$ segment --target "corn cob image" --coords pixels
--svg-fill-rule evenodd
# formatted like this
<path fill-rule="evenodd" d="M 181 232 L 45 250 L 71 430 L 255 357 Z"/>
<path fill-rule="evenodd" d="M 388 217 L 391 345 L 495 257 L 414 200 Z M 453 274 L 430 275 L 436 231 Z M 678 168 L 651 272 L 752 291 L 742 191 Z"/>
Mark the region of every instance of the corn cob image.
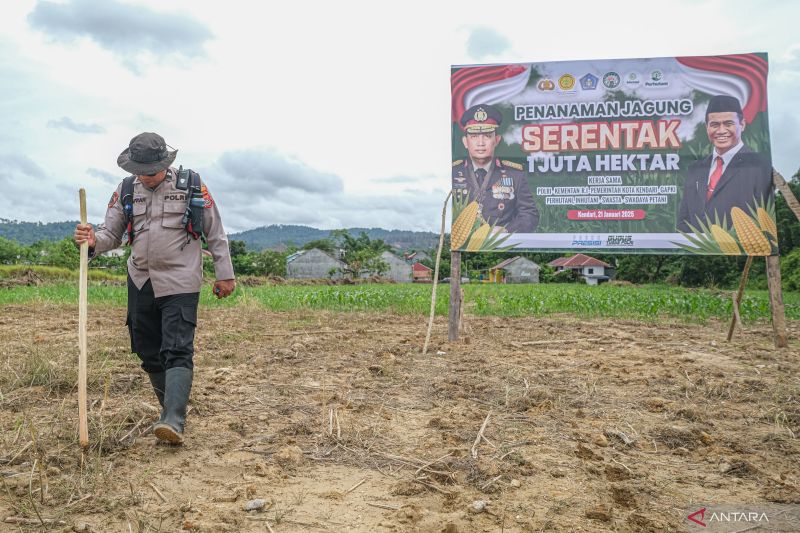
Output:
<path fill-rule="evenodd" d="M 742 209 L 735 207 L 731 211 L 731 216 L 738 240 L 746 254 L 758 256 L 766 256 L 771 253 L 772 247 L 762 231 L 755 223 L 753 219 L 746 214 Z"/>
<path fill-rule="evenodd" d="M 777 230 L 776 223 L 766 210 L 762 207 L 758 207 L 757 212 L 757 216 L 761 229 L 768 234 L 771 238 L 777 242 Z"/>
<path fill-rule="evenodd" d="M 727 255 L 740 255 L 741 251 L 734 238 L 730 234 L 717 224 L 713 224 L 710 229 L 714 239 L 723 253 Z"/>
<path fill-rule="evenodd" d="M 488 223 L 484 223 L 474 232 L 467 245 L 466 250 L 469 251 L 478 251 L 481 247 L 489 234 L 491 229 L 491 227 Z"/>
<path fill-rule="evenodd" d="M 473 201 L 468 204 L 460 213 L 454 222 L 451 233 L 451 249 L 456 250 L 460 249 L 466 242 L 472 231 L 477 218 L 479 206 L 477 202 Z"/>
<path fill-rule="evenodd" d="M 467 190 L 457 189 L 453 191 L 453 219 L 456 219 L 463 210 L 469 203 L 469 194 Z"/>

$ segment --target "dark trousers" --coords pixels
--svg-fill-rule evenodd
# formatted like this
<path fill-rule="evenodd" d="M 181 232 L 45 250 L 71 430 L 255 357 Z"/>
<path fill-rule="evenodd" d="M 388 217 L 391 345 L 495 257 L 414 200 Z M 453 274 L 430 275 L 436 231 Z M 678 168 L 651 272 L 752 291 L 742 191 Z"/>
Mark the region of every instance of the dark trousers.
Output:
<path fill-rule="evenodd" d="M 171 368 L 181 367 L 193 369 L 192 357 L 194 352 L 193 345 L 199 298 L 199 293 L 188 293 L 171 295 L 155 298 L 150 280 L 139 290 L 129 277 L 128 282 L 128 316 L 127 320 L 131 341 L 131 350 L 136 353 L 142 361 L 142 367 L 147 373 L 162 372 Z"/>

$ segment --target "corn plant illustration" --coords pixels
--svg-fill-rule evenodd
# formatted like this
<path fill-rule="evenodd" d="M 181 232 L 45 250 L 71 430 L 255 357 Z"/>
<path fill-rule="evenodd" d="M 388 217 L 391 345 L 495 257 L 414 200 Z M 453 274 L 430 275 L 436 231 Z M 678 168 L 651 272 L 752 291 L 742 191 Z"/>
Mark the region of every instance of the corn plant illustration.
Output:
<path fill-rule="evenodd" d="M 731 208 L 731 225 L 729 225 L 725 215 L 721 221 L 716 212 L 712 221 L 707 215 L 704 219 L 698 219 L 696 225 L 689 224 L 691 233 L 679 232 L 692 244 L 674 243 L 682 249 L 695 254 L 728 255 L 744 255 L 763 256 L 777 254 L 777 228 L 775 221 L 774 201 L 768 200 L 767 202 L 761 201 L 755 203 L 755 208 L 749 206 L 750 216 L 740 207 Z"/>
<path fill-rule="evenodd" d="M 451 250 L 465 249 L 467 251 L 503 251 L 513 248 L 513 246 L 501 246 L 510 236 L 502 226 L 492 225 L 485 221 L 481 215 L 478 201 L 469 201 L 469 195 L 467 191 L 462 190 L 453 193 L 453 216 L 454 220 L 451 232 Z"/>

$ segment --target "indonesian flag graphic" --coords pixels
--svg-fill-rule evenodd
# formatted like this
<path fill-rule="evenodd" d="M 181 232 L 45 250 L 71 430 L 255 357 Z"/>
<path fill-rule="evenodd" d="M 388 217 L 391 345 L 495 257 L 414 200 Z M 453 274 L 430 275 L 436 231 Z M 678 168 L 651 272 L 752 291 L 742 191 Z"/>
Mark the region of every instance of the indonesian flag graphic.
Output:
<path fill-rule="evenodd" d="M 680 80 L 684 89 L 694 89 L 710 95 L 727 95 L 736 97 L 742 105 L 745 120 L 750 123 L 758 113 L 767 110 L 767 89 L 766 84 L 768 65 L 767 60 L 756 54 L 740 54 L 720 56 L 664 58 L 646 61 L 660 63 L 660 68 L 680 74 Z M 525 90 L 531 74 L 531 67 L 538 64 L 514 64 L 505 65 L 468 66 L 454 70 L 451 76 L 452 102 L 452 121 L 458 122 L 464 110 L 476 104 L 493 104 L 510 101 Z M 536 94 L 539 102 L 559 101 L 558 90 L 550 94 Z M 615 68 L 608 61 L 610 71 Z M 621 60 L 632 63 L 638 60 Z M 622 86 L 621 91 L 630 91 Z"/>
<path fill-rule="evenodd" d="M 454 72 L 451 76 L 452 104 L 452 121 L 458 122 L 465 109 L 477 104 L 493 104 L 507 100 L 524 89 L 528 81 L 531 70 L 529 65 L 499 65 L 491 66 L 465 67 Z"/>
<path fill-rule="evenodd" d="M 703 92 L 713 95 L 726 95 L 736 97 L 742 105 L 744 117 L 747 123 L 752 122 L 757 113 L 767 111 L 767 89 L 766 84 L 768 65 L 766 60 L 755 54 L 733 55 L 705 57 L 680 57 L 676 58 L 681 70 L 685 83 Z"/>

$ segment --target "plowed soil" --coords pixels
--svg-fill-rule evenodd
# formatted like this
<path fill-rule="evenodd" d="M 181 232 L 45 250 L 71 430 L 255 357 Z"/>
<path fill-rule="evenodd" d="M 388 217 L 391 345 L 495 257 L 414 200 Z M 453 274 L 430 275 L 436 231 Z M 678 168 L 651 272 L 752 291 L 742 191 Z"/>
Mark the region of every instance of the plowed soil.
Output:
<path fill-rule="evenodd" d="M 437 319 L 429 354 L 422 356 L 426 318 L 383 314 L 271 313 L 254 306 L 201 310 L 196 343 L 195 379 L 184 447 L 158 444 L 149 429 L 158 416 L 157 401 L 129 346 L 122 308 L 90 308 L 89 418 L 91 447 L 83 454 L 77 443 L 77 311 L 71 307 L 39 303 L 0 308 L 0 530 L 38 530 L 43 519 L 55 531 L 322 531 L 393 532 L 664 531 L 685 529 L 687 512 L 697 503 L 800 503 L 800 323 L 789 323 L 790 349 L 774 349 L 770 324 L 747 325 L 726 343 L 727 324 L 648 323 L 555 316 L 548 318 L 467 318 L 464 342 L 447 343 L 445 319 Z"/>

